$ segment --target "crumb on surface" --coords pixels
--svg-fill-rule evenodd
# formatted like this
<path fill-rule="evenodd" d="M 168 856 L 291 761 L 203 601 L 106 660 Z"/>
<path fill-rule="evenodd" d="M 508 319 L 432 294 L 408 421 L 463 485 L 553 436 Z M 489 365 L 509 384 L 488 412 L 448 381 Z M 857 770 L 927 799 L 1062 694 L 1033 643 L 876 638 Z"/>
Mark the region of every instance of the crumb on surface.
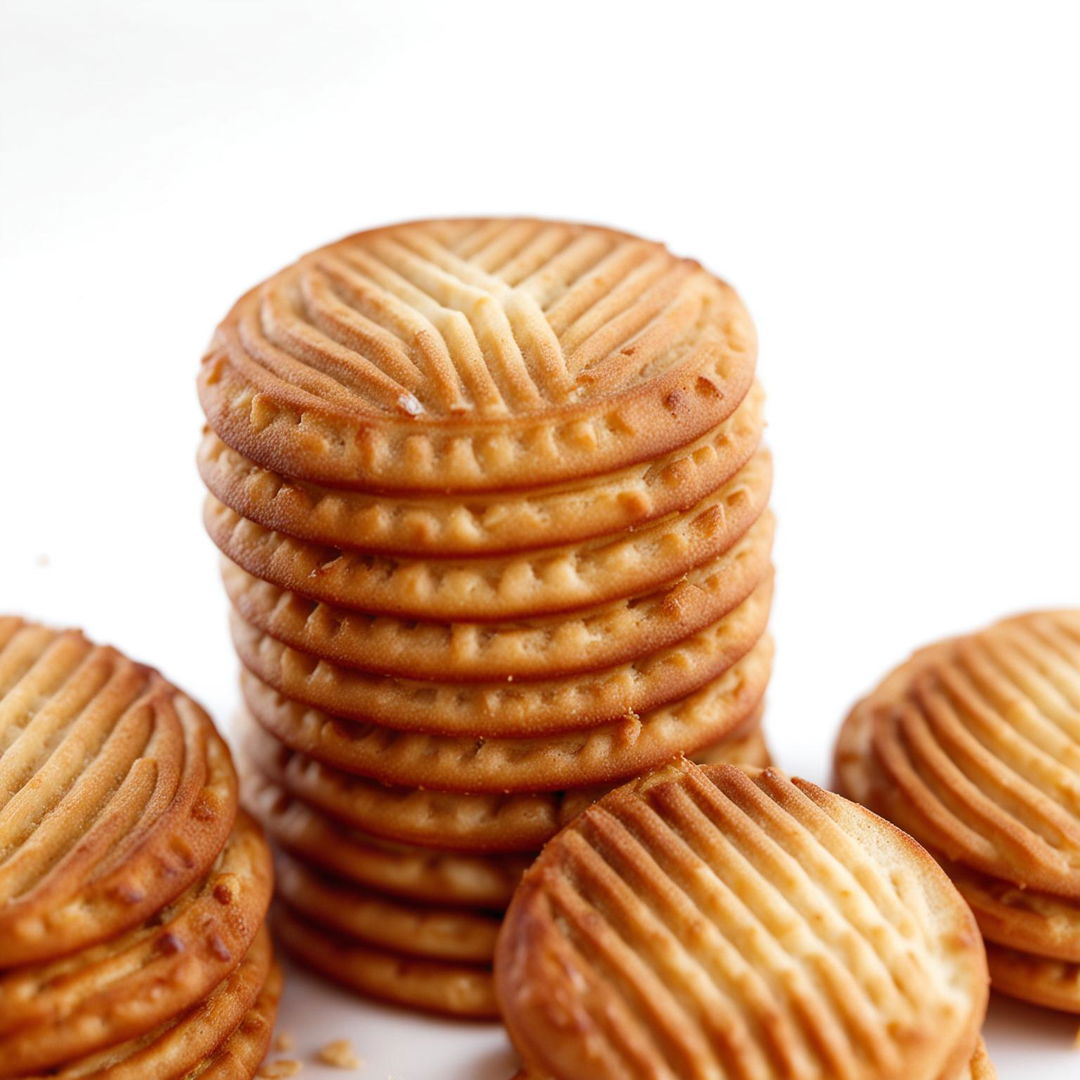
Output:
<path fill-rule="evenodd" d="M 342 1069 L 355 1069 L 360 1067 L 362 1062 L 356 1055 L 350 1042 L 346 1038 L 330 1042 L 320 1049 L 316 1055 L 319 1062 Z"/>
<path fill-rule="evenodd" d="M 282 1058 L 272 1062 L 264 1062 L 256 1075 L 261 1080 L 282 1080 L 286 1078 L 295 1076 L 302 1070 L 302 1064 L 299 1060 Z"/>
<path fill-rule="evenodd" d="M 275 1036 L 273 1044 L 273 1049 L 277 1052 L 286 1052 L 290 1050 L 294 1047 L 295 1043 L 294 1037 L 290 1032 L 282 1031 Z"/>

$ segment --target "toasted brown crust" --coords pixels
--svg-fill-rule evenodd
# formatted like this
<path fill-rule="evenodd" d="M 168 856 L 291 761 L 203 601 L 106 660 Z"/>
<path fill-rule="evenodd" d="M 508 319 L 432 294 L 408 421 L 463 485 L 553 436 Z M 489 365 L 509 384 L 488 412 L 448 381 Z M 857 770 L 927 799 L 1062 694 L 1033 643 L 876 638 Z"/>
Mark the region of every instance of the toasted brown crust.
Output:
<path fill-rule="evenodd" d="M 920 650 L 851 711 L 837 747 L 836 776 L 845 790 L 896 822 L 948 858 L 987 875 L 1073 899 L 1080 899 L 1080 796 L 1074 780 L 1080 768 L 1080 745 L 1070 733 L 1080 721 L 1080 690 L 1075 673 L 1080 665 L 1080 612 L 1037 612 L 1005 620 L 980 632 Z"/>
<path fill-rule="evenodd" d="M 632 662 L 681 642 L 736 610 L 769 574 L 774 519 L 765 513 L 733 547 L 651 594 L 620 599 L 585 612 L 497 622 L 415 620 L 365 613 L 318 602 L 254 577 L 224 558 L 221 576 L 240 622 L 237 643 L 251 656 L 258 642 L 255 631 L 297 651 L 349 668 L 399 679 L 460 682 L 525 681 L 562 678 Z"/>
<path fill-rule="evenodd" d="M 598 227 L 510 219 L 410 223 L 357 234 L 312 253 L 242 297 L 219 327 L 199 373 L 199 393 L 210 425 L 224 441 L 264 467 L 314 481 L 370 490 L 487 490 L 556 482 L 661 456 L 712 428 L 731 414 L 750 387 L 756 353 L 753 325 L 733 290 L 688 260 L 678 260 L 657 245 Z M 510 238 L 529 231 L 535 235 L 511 261 L 499 263 L 500 236 L 473 250 L 473 237 L 486 231 Z"/>
<path fill-rule="evenodd" d="M 105 939 L 136 925 L 202 876 L 219 853 L 231 828 L 236 804 L 236 779 L 229 753 L 205 712 L 152 669 L 131 661 L 113 649 L 94 645 L 77 631 L 54 631 L 14 617 L 0 618 L 0 940 L 4 940 L 0 967 L 43 961 Z"/>
<path fill-rule="evenodd" d="M 192 1007 L 235 969 L 250 947 L 270 901 L 272 874 L 269 853 L 260 830 L 247 815 L 240 815 L 230 839 L 209 875 L 149 921 L 119 937 L 60 960 L 14 969 L 0 977 L 0 1076 L 14 1076 L 55 1065 L 140 1036 Z"/>
<path fill-rule="evenodd" d="M 642 1076 L 688 1079 L 735 1070 L 751 1075 L 935 1079 L 959 1073 L 972 1055 L 986 1002 L 986 967 L 972 915 L 932 858 L 901 832 L 846 800 L 768 769 L 749 777 L 738 768 L 681 763 L 618 789 L 600 800 L 549 843 L 515 895 L 497 945 L 496 984 L 504 1019 L 529 1073 L 593 1080 Z"/>
<path fill-rule="evenodd" d="M 277 905 L 273 914 L 273 925 L 280 941 L 298 960 L 331 980 L 362 994 L 409 1007 L 462 1018 L 493 1019 L 498 1015 L 490 967 L 419 959 L 361 943 L 350 938 L 319 929 L 293 913 L 284 905 Z"/>
<path fill-rule="evenodd" d="M 258 769 L 293 795 L 302 798 L 339 822 L 391 841 L 457 852 L 494 853 L 535 852 L 579 811 L 610 789 L 610 785 L 565 792 L 498 794 L 459 793 L 391 786 L 341 771 L 287 747 L 246 717 L 240 716 L 245 748 Z M 760 730 L 761 706 L 757 707 L 743 725 L 696 755 L 699 760 L 713 762 L 723 761 L 764 766 L 770 763 L 768 750 Z"/>
<path fill-rule="evenodd" d="M 388 784 L 473 793 L 557 790 L 614 782 L 658 765 L 679 753 L 693 753 L 731 733 L 750 716 L 762 698 L 771 671 L 772 641 L 766 636 L 721 675 L 687 697 L 640 716 L 631 712 L 619 722 L 555 736 L 477 739 L 392 731 L 375 725 L 362 725 L 289 700 L 245 670 L 240 680 L 247 708 L 260 724 L 288 746 L 340 768 Z"/>
<path fill-rule="evenodd" d="M 644 525 L 673 513 L 683 513 L 728 483 L 756 452 L 763 429 L 763 392 L 756 385 L 726 422 L 661 459 L 639 463 L 621 472 L 523 492 L 500 491 L 461 498 L 433 493 L 412 497 L 396 497 L 317 486 L 264 470 L 223 443 L 211 430 L 205 431 L 197 462 L 207 487 L 227 507 L 267 528 L 317 544 L 397 555 L 448 557 L 495 555 L 580 542 Z"/>

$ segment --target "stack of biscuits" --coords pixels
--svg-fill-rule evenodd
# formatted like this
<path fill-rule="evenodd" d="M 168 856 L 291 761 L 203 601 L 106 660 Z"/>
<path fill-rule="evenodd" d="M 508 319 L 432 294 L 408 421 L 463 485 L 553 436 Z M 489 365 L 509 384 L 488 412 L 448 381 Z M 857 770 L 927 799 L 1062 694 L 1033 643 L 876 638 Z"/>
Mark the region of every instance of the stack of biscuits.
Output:
<path fill-rule="evenodd" d="M 494 1016 L 492 952 L 502 914 L 525 867 L 562 823 L 613 785 L 680 755 L 765 764 L 760 716 L 771 664 L 770 459 L 760 445 L 763 423 L 753 324 L 733 290 L 690 260 L 673 257 L 663 246 L 604 228 L 526 220 L 456 220 L 413 223 L 359 234 L 310 254 L 242 297 L 217 330 L 200 370 L 199 391 L 208 422 L 198 461 L 208 489 L 205 523 L 221 553 L 242 677 L 244 752 L 252 763 L 249 802 L 281 849 L 279 937 L 296 955 L 333 979 L 377 997 L 457 1015 Z"/>
<path fill-rule="evenodd" d="M 994 988 L 1029 1002 L 1080 1014 L 1080 611 L 1048 611 L 1016 616 L 969 635 L 937 643 L 917 652 L 853 708 L 837 745 L 836 774 L 839 789 L 899 824 L 933 852 L 974 911 L 985 939 Z"/>
<path fill-rule="evenodd" d="M 683 760 L 608 793 L 559 833 L 527 872 L 506 915 L 496 951 L 496 985 L 509 1033 L 526 1066 L 520 1078 L 560 1080 L 705 1080 L 717 1077 L 874 1080 L 963 1080 L 995 1076 L 978 1036 L 988 997 L 986 958 L 971 911 L 929 855 L 900 831 L 856 804 L 776 771 L 717 765 L 700 767 Z"/>
<path fill-rule="evenodd" d="M 267 1047 L 282 983 L 264 922 L 272 886 L 271 857 L 260 828 L 238 809 L 237 784 L 230 753 L 204 711 L 156 672 L 72 631 L 56 631 L 9 616 L 0 620 L 0 1077 L 99 1078 L 103 1080 L 247 1080 L 255 1075 Z"/>

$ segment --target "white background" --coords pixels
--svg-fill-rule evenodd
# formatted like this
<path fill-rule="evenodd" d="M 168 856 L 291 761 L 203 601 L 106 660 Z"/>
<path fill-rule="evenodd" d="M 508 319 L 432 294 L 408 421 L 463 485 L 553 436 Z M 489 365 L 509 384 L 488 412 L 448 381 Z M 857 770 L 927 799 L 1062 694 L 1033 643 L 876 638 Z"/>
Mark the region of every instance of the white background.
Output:
<path fill-rule="evenodd" d="M 849 702 L 918 643 L 1027 607 L 1080 603 L 1077 409 L 1080 398 L 1080 208 L 1078 29 L 1074 4 L 929 3 L 547 4 L 0 0 L 0 304 L 2 308 L 0 607 L 87 629 L 164 669 L 226 721 L 234 700 L 234 672 L 212 550 L 201 529 L 194 452 L 201 423 L 192 383 L 203 344 L 235 296 L 308 248 L 378 222 L 439 214 L 522 213 L 602 221 L 665 240 L 734 281 L 757 318 L 777 469 L 779 591 L 773 623 L 780 647 L 767 724 L 781 765 L 824 781 L 833 733 Z M 330 1037 L 351 1036 L 372 1080 L 504 1080 L 512 1063 L 497 1028 L 442 1024 L 360 1004 L 298 975 L 291 983 L 282 1024 L 298 1036 L 301 1056 Z M 1074 1076 L 1073 1020 L 996 1002 L 987 1030 L 1003 1078 Z"/>

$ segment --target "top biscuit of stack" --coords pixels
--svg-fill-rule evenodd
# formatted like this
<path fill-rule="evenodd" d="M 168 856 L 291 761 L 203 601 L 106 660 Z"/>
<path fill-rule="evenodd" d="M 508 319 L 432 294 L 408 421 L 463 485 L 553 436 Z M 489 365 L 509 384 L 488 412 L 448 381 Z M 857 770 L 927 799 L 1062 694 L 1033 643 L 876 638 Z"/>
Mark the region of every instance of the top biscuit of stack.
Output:
<path fill-rule="evenodd" d="M 299 481 L 364 491 L 475 493 L 520 489 L 622 470 L 658 459 L 707 435 L 732 415 L 751 390 L 756 349 L 752 323 L 734 291 L 692 261 L 675 257 L 660 245 L 604 228 L 526 220 L 456 220 L 413 223 L 365 232 L 315 251 L 244 296 L 221 324 L 203 361 L 198 390 L 211 427 L 225 445 L 204 446 L 204 475 L 229 447 L 255 465 Z"/>

